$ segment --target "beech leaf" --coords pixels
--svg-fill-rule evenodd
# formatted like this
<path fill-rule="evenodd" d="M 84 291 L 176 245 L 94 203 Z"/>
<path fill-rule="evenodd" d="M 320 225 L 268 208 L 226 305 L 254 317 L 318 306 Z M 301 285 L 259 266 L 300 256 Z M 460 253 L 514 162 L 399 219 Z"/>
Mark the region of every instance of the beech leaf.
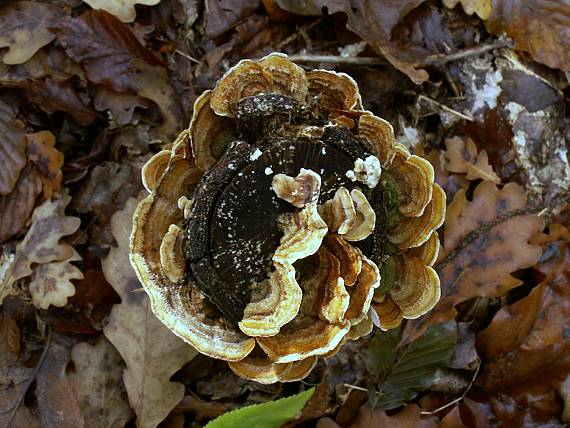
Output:
<path fill-rule="evenodd" d="M 457 339 L 457 326 L 454 320 L 430 326 L 427 331 L 412 342 L 407 344 L 400 340 L 400 333 L 399 329 L 394 332 L 378 332 L 369 343 L 366 353 L 367 365 L 371 373 L 375 375 L 377 382 L 376 388 L 370 389 L 369 400 L 373 407 L 385 410 L 394 409 L 415 398 L 418 392 L 425 390 L 429 387 L 437 369 L 446 366 L 452 355 Z"/>
<path fill-rule="evenodd" d="M 62 17 L 62 10 L 54 4 L 48 3 L 40 3 L 32 1 L 17 1 L 15 2 L 7 2 L 0 7 L 0 47 L 9 47 L 8 51 L 3 57 L 3 63 L 8 64 L 21 64 L 27 61 L 41 48 L 54 40 L 55 35 L 49 31 L 50 27 L 56 26 Z"/>
<path fill-rule="evenodd" d="M 100 9 L 118 17 L 123 22 L 129 23 L 134 21 L 136 17 L 136 13 L 135 4 L 148 5 L 150 6 L 159 4 L 161 0 L 85 0 L 83 1 L 94 9 Z"/>
<path fill-rule="evenodd" d="M 315 388 L 312 388 L 303 392 L 290 397 L 284 398 L 274 401 L 243 407 L 224 414 L 207 424 L 205 428 L 240 428 L 244 427 L 255 428 L 277 428 L 300 413 L 303 408 L 314 392 Z"/>
<path fill-rule="evenodd" d="M 85 428 L 106 428 L 110 427 L 121 428 L 132 418 L 133 413 L 128 403 L 125 389 L 122 379 L 124 364 L 119 354 L 110 342 L 103 335 L 94 346 L 84 342 L 76 344 L 71 351 L 71 357 L 76 371 L 68 374 L 68 378 L 72 386 L 80 408 L 85 417 Z"/>
<path fill-rule="evenodd" d="M 144 292 L 129 261 L 129 242 L 132 225 L 132 216 L 138 201 L 132 198 L 127 201 L 124 209 L 115 213 L 111 221 L 113 235 L 119 247 L 112 247 L 107 257 L 103 259 L 102 266 L 105 277 L 121 298 L 121 304 L 113 306 L 108 324 L 104 329 L 104 334 L 119 352 L 126 363 L 126 368 L 122 374 L 130 404 L 137 416 L 137 426 L 143 428 L 157 426 L 183 398 L 185 389 L 183 384 L 170 381 L 171 376 L 185 364 L 197 355 L 197 351 L 177 337 L 158 320 L 151 311 L 149 298 Z"/>

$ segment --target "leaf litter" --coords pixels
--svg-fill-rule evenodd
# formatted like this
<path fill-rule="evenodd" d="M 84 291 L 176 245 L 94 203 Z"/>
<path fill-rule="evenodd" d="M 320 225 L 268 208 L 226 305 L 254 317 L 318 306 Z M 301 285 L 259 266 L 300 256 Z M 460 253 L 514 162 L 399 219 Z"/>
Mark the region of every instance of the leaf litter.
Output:
<path fill-rule="evenodd" d="M 216 423 L 236 423 L 254 413 L 266 425 L 279 411 L 288 426 L 389 426 L 561 426 L 570 421 L 570 367 L 567 348 L 569 257 L 568 208 L 570 183 L 568 99 L 569 90 L 568 7 L 564 2 L 463 0 L 387 2 L 337 1 L 240 0 L 235 2 L 163 0 L 73 2 L 74 1 L 6 1 L 0 7 L 0 87 L 0 317 L 0 421 L 2 426 L 201 426 L 233 408 Z M 364 107 L 391 121 L 400 140 L 433 163 L 436 179 L 449 197 L 440 255 L 435 267 L 441 278 L 442 298 L 431 314 L 408 322 L 399 330 L 372 334 L 326 362 L 321 360 L 307 381 L 268 387 L 241 380 L 207 357 L 199 357 L 155 319 L 127 256 L 130 219 L 141 187 L 140 168 L 148 158 L 166 146 L 187 125 L 196 96 L 211 86 L 233 64 L 245 57 L 256 58 L 275 50 L 291 54 L 300 64 L 346 72 L 355 77 L 361 89 Z M 318 385 L 311 399 L 306 396 L 311 385 Z"/>

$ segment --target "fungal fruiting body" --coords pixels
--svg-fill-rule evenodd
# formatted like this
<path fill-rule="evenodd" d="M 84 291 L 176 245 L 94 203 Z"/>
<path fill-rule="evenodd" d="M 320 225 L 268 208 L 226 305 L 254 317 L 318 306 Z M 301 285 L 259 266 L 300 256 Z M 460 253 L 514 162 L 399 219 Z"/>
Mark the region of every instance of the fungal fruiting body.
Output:
<path fill-rule="evenodd" d="M 197 99 L 189 129 L 183 132 L 171 147 L 158 153 L 143 167 L 143 182 L 150 194 L 137 207 L 131 239 L 131 261 L 150 299 L 154 314 L 177 335 L 206 355 L 228 361 L 232 370 L 240 376 L 264 383 L 302 379 L 311 371 L 320 356 L 331 357 L 348 340 L 355 340 L 371 332 L 374 321 L 382 330 L 397 327 L 404 318 L 418 318 L 436 305 L 440 295 L 439 279 L 432 267 L 440 247 L 436 230 L 445 217 L 445 194 L 435 182 L 432 165 L 395 142 L 391 125 L 362 108 L 357 85 L 348 75 L 323 70 L 305 71 L 280 54 L 272 54 L 257 61 L 243 60 L 227 72 L 212 91 L 206 91 Z"/>

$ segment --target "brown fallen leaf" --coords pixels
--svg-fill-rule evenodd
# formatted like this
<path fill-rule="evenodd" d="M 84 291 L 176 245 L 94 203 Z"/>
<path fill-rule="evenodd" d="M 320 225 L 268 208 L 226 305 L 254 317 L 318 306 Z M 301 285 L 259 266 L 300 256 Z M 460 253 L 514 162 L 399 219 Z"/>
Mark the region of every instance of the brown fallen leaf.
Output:
<path fill-rule="evenodd" d="M 71 199 L 69 195 L 60 195 L 56 198 L 46 201 L 34 210 L 32 217 L 32 224 L 25 237 L 17 246 L 10 263 L 0 285 L 0 304 L 13 290 L 13 286 L 16 281 L 29 276 L 39 269 L 46 271 L 40 266 L 55 262 L 67 262 L 81 259 L 72 246 L 58 242 L 65 236 L 75 232 L 79 227 L 81 222 L 79 218 L 65 216 L 65 208 Z M 51 301 L 66 302 L 68 294 L 70 296 L 69 284 L 64 281 L 60 283 L 54 279 L 43 278 L 43 282 L 39 280 L 41 276 L 36 279 L 37 288 L 30 290 L 38 298 L 33 302 L 41 307 L 48 307 Z M 80 272 L 68 269 L 64 269 L 67 273 L 68 278 L 79 277 Z M 58 274 L 62 272 L 61 268 L 55 270 Z M 43 289 L 44 286 L 50 286 L 49 290 Z M 51 273 L 55 271 L 48 268 Z"/>
<path fill-rule="evenodd" d="M 70 349 L 73 339 L 56 333 L 51 333 L 51 339 L 48 343 L 49 348 L 36 376 L 36 389 L 35 393 L 37 401 L 38 414 L 42 427 L 72 427 L 83 428 L 85 424 L 85 419 L 81 412 L 71 384 L 66 375 L 66 369 L 70 360 Z"/>
<path fill-rule="evenodd" d="M 570 5 L 567 1 L 561 0 L 546 1 L 540 0 L 495 0 L 493 4 L 493 8 L 487 22 L 487 28 L 493 34 L 499 34 L 504 32 L 515 41 L 515 49 L 530 53 L 535 60 L 552 68 L 560 69 L 564 71 L 570 71 L 570 27 L 568 23 L 570 16 Z"/>
<path fill-rule="evenodd" d="M 512 305 L 502 308 L 495 316 L 489 327 L 479 334 L 477 344 L 483 356 L 491 359 L 484 367 L 479 382 L 489 388 L 497 388 L 511 384 L 541 373 L 563 369 L 570 370 L 570 341 L 567 330 L 570 320 L 570 288 L 568 284 L 570 280 L 570 242 L 560 241 L 550 245 L 551 258 L 537 267 L 548 276 L 525 297 Z"/>
<path fill-rule="evenodd" d="M 80 408 L 85 420 L 85 428 L 122 428 L 134 415 L 128 403 L 126 392 L 122 379 L 124 364 L 120 356 L 116 350 L 103 335 L 94 346 L 84 342 L 78 343 L 71 349 L 71 357 L 75 370 L 67 375 L 68 379 L 72 386 Z"/>
<path fill-rule="evenodd" d="M 162 114 L 161 136 L 165 141 L 174 135 L 180 126 L 181 110 L 179 101 L 170 83 L 167 71 L 162 62 L 148 49 L 141 44 L 130 28 L 112 15 L 103 11 L 89 11 L 76 18 L 67 18 L 56 31 L 58 39 L 69 56 L 84 66 L 88 78 L 91 82 L 111 87 L 114 91 L 135 94 L 153 101 L 158 105 Z"/>
<path fill-rule="evenodd" d="M 30 164 L 24 168 L 19 177 L 16 185 L 10 193 L 6 195 L 0 195 L 0 211 L 2 214 L 2 220 L 0 223 L 0 244 L 14 236 L 23 228 L 31 215 L 36 204 L 36 199 L 42 192 L 42 182 L 36 170 Z"/>
<path fill-rule="evenodd" d="M 2 138 L 0 140 L 0 165 L 3 165 L 0 169 L 0 195 L 5 195 L 11 192 L 15 185 L 22 170 L 26 163 L 26 153 L 25 155 L 26 146 L 23 138 L 25 126 L 15 115 L 10 106 L 0 100 L 0 134 Z"/>
<path fill-rule="evenodd" d="M 55 137 L 50 131 L 42 131 L 32 134 L 26 134 L 27 154 L 28 158 L 34 165 L 38 172 L 43 184 L 43 194 L 46 199 L 51 198 L 53 194 L 59 192 L 61 189 L 62 175 L 61 168 L 64 162 L 64 155 L 55 148 Z"/>
<path fill-rule="evenodd" d="M 111 248 L 108 256 L 103 259 L 103 271 L 107 280 L 121 297 L 121 304 L 113 306 L 108 324 L 104 329 L 104 334 L 120 353 L 126 364 L 123 376 L 130 404 L 137 416 L 137 427 L 156 427 L 184 397 L 184 384 L 169 381 L 172 375 L 197 354 L 195 350 L 177 337 L 160 322 L 152 313 L 149 300 L 130 265 L 128 254 L 133 212 L 138 203 L 137 199 L 131 198 L 126 202 L 125 209 L 114 214 L 112 218 L 113 235 L 119 246 Z"/>
<path fill-rule="evenodd" d="M 136 17 L 136 12 L 135 5 L 137 4 L 153 6 L 159 4 L 161 0 L 123 0 L 119 1 L 113 0 L 83 0 L 86 3 L 94 9 L 101 9 L 119 18 L 123 22 L 129 23 L 134 21 Z"/>
<path fill-rule="evenodd" d="M 62 9 L 54 3 L 41 3 L 30 1 L 17 1 L 3 4 L 0 8 L 0 47 L 9 47 L 8 51 L 3 57 L 3 63 L 8 64 L 22 64 L 28 60 L 42 47 L 54 40 L 55 36 L 48 28 L 56 26 L 64 14 Z"/>
<path fill-rule="evenodd" d="M 522 187 L 514 183 L 508 183 L 501 190 L 493 182 L 483 181 L 475 188 L 472 201 L 468 201 L 465 190 L 460 189 L 447 209 L 444 233 L 444 241 L 436 267 L 441 281 L 441 299 L 432 312 L 421 318 L 410 323 L 408 331 L 413 331 L 412 337 L 422 332 L 431 324 L 451 319 L 455 316 L 454 306 L 463 301 L 476 297 L 499 297 L 522 282 L 511 275 L 514 271 L 532 266 L 538 261 L 542 253 L 542 249 L 536 245 L 529 244 L 529 240 L 544 229 L 543 221 L 526 207 L 526 197 Z"/>
<path fill-rule="evenodd" d="M 368 403 L 362 406 L 359 411 L 358 416 L 354 422 L 350 426 L 350 428 L 434 428 L 438 427 L 438 417 L 421 418 L 420 407 L 412 403 L 406 406 L 399 412 L 390 416 L 384 411 L 372 409 Z"/>
<path fill-rule="evenodd" d="M 91 105 L 91 100 L 88 94 L 79 89 L 73 80 L 56 80 L 48 77 L 48 78 L 32 81 L 27 79 L 22 86 L 26 89 L 31 101 L 44 111 L 51 114 L 59 111 L 69 113 L 79 125 L 86 126 L 94 122 L 98 116 Z"/>
<path fill-rule="evenodd" d="M 29 408 L 22 403 L 18 406 L 20 399 L 26 391 L 26 387 L 33 376 L 34 369 L 26 366 L 25 361 L 21 361 L 21 354 L 20 354 L 22 342 L 20 330 L 17 323 L 9 312 L 4 306 L 0 314 L 0 356 L 0 426 L 4 426 L 34 428 L 39 427 L 39 423 L 36 417 Z"/>
<path fill-rule="evenodd" d="M 487 154 L 484 150 L 478 153 L 474 142 L 470 138 L 464 139 L 458 137 L 454 137 L 445 141 L 446 148 L 445 157 L 447 161 L 446 168 L 449 171 L 454 173 L 465 174 L 468 180 L 475 180 L 480 179 L 490 181 L 499 184 L 501 180 L 496 174 L 489 163 Z"/>

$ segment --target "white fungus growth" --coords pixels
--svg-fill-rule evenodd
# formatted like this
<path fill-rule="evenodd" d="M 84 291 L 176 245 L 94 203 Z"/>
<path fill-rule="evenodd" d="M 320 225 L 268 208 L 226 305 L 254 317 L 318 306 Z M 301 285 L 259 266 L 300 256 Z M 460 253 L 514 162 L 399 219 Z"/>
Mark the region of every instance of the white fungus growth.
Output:
<path fill-rule="evenodd" d="M 255 148 L 257 149 L 250 155 L 249 159 L 250 161 L 254 161 L 258 159 L 262 154 L 261 150 L 259 148 Z"/>
<path fill-rule="evenodd" d="M 264 173 L 265 171 L 265 175 L 270 175 L 274 172 L 273 171 L 271 167 L 266 167 Z"/>
<path fill-rule="evenodd" d="M 375 156 L 370 155 L 364 161 L 360 158 L 357 159 L 354 164 L 354 170 L 347 171 L 346 176 L 348 178 L 352 181 L 359 181 L 366 185 L 370 188 L 374 188 L 379 182 L 382 170 L 379 159 Z"/>

